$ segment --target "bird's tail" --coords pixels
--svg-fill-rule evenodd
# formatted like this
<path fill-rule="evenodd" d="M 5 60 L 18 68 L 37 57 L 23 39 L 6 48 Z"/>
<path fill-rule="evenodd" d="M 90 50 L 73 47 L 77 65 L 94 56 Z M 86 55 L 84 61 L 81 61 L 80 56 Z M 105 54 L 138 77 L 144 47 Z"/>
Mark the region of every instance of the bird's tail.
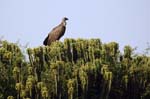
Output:
<path fill-rule="evenodd" d="M 48 35 L 43 42 L 43 46 L 44 44 L 46 47 L 48 40 Z"/>

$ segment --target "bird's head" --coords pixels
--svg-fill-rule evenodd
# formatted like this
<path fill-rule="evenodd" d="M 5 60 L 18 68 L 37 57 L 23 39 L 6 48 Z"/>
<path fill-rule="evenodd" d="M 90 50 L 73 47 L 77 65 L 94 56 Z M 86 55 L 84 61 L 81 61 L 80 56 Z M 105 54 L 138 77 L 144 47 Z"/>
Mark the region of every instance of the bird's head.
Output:
<path fill-rule="evenodd" d="M 63 17 L 63 19 L 64 21 L 69 20 L 67 17 Z"/>

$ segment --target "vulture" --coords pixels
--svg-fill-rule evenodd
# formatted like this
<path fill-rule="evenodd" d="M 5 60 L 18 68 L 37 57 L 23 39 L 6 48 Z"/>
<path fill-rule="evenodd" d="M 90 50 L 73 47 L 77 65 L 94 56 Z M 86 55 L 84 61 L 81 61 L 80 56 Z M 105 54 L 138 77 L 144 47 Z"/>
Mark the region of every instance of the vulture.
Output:
<path fill-rule="evenodd" d="M 68 20 L 68 18 L 64 17 L 59 25 L 55 27 L 50 31 L 52 32 L 49 32 L 48 36 L 47 36 L 43 42 L 43 43 L 45 46 L 50 45 L 52 44 L 50 43 L 57 41 L 55 40 L 59 40 L 64 34 L 66 29 L 66 20 Z"/>

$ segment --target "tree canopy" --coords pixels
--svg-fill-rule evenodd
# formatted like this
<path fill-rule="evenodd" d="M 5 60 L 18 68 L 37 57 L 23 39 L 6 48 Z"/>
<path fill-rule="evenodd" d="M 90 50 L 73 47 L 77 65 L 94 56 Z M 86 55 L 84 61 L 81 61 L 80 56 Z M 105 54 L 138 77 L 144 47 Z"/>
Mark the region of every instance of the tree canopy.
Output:
<path fill-rule="evenodd" d="M 10 43 L 6 41 L 2 41 L 2 47 L 0 47 L 0 99 L 149 99 L 150 95 L 150 57 L 147 55 L 135 55 L 132 47 L 128 45 L 124 47 L 124 51 L 122 54 L 119 49 L 119 44 L 115 42 L 111 42 L 106 44 L 103 44 L 100 39 L 65 39 L 64 42 L 57 41 L 48 46 L 33 48 L 28 48 L 26 49 L 29 61 L 25 60 L 25 56 L 19 46 L 13 43 Z"/>

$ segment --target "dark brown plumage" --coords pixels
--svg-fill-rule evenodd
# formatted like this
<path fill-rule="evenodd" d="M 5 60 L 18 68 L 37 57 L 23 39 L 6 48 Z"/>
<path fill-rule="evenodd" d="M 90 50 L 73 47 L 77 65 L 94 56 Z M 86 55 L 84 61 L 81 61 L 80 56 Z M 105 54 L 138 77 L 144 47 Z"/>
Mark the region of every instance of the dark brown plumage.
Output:
<path fill-rule="evenodd" d="M 43 43 L 45 46 L 48 45 L 49 45 L 53 42 L 60 39 L 64 34 L 66 29 L 66 20 L 68 20 L 68 18 L 64 17 L 62 20 L 62 21 L 59 25 L 52 29 L 52 30 L 45 39 Z"/>

